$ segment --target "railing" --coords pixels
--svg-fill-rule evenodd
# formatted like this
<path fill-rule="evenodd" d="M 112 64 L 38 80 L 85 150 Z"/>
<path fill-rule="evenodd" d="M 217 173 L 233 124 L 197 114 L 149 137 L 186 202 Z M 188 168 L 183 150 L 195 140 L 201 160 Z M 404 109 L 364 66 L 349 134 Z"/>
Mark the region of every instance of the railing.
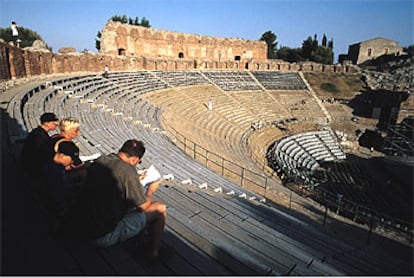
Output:
<path fill-rule="evenodd" d="M 413 244 L 413 238 L 414 234 L 413 227 L 413 223 L 408 222 L 385 214 L 374 210 L 368 207 L 353 202 L 346 199 L 341 195 L 336 195 L 328 191 L 320 189 L 316 186 L 310 186 L 296 185 L 292 183 L 285 184 L 288 188 L 302 196 L 306 195 L 325 207 L 325 212 L 324 225 L 326 220 L 326 215 L 329 210 L 338 215 L 340 215 L 352 220 L 354 222 L 368 225 L 369 229 L 369 235 L 366 242 L 369 243 L 370 235 L 374 229 L 381 230 L 382 233 L 387 232 L 392 232 L 399 237 L 405 239 L 409 244 Z"/>
<path fill-rule="evenodd" d="M 323 225 L 325 225 L 327 215 L 329 211 L 347 218 L 356 223 L 368 225 L 369 231 L 368 230 L 367 245 L 369 243 L 373 229 L 383 232 L 392 232 L 399 237 L 405 239 L 409 244 L 413 244 L 413 224 L 378 212 L 369 208 L 341 198 L 328 191 L 320 189 L 314 186 L 295 185 L 291 183 L 287 183 L 283 185 L 301 196 L 312 197 L 312 199 L 325 207 Z M 162 114 L 161 119 L 169 131 L 174 140 L 174 143 L 188 155 L 208 168 L 231 180 L 242 187 L 254 188 L 257 193 L 264 196 L 271 183 L 275 182 L 272 176 L 275 176 L 275 171 L 268 167 L 266 162 L 249 149 L 250 156 L 257 165 L 261 167 L 263 171 L 270 175 L 267 177 L 249 170 L 210 151 L 187 138 L 168 124 Z M 289 203 L 289 209 L 292 202 L 292 194 Z"/>
<path fill-rule="evenodd" d="M 253 187 L 258 194 L 264 195 L 272 179 L 245 168 L 217 154 L 210 151 L 187 138 L 172 127 L 167 124 L 170 135 L 174 138 L 174 143 L 188 155 L 208 168 L 218 173 L 222 176 L 231 180 L 242 187 L 251 188 Z M 162 114 L 161 119 L 165 124 L 167 122 Z"/>

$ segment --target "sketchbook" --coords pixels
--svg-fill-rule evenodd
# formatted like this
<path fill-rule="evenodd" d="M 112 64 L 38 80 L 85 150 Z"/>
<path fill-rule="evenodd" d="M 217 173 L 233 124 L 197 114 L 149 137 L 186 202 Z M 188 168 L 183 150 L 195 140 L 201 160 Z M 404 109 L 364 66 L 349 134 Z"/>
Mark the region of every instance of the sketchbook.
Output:
<path fill-rule="evenodd" d="M 94 153 L 94 154 L 87 156 L 79 156 L 79 157 L 82 162 L 88 161 L 92 161 L 100 157 L 102 155 L 99 153 Z"/>
<path fill-rule="evenodd" d="M 154 166 L 155 165 L 151 165 L 148 169 L 140 170 L 136 171 L 138 172 L 138 174 L 146 173 L 146 175 L 140 180 L 142 185 L 146 188 L 153 182 L 154 182 L 162 178 L 161 174 L 160 173 Z"/>

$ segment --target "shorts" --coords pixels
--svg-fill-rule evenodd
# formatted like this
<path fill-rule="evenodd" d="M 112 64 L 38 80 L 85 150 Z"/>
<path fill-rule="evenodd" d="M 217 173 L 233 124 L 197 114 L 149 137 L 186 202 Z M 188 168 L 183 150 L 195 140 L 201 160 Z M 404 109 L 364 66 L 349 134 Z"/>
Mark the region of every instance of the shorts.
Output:
<path fill-rule="evenodd" d="M 91 241 L 91 243 L 97 246 L 103 247 L 107 247 L 124 241 L 133 237 L 140 233 L 144 228 L 146 224 L 146 216 L 144 212 L 137 211 L 136 209 L 132 211 L 128 212 L 122 220 L 120 220 L 114 230 L 97 239 Z"/>

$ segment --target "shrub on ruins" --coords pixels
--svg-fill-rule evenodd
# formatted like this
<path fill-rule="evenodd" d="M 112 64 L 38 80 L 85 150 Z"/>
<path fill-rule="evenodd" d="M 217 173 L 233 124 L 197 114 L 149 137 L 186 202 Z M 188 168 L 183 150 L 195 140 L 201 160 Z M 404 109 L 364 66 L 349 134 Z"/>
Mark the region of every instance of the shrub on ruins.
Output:
<path fill-rule="evenodd" d="M 23 26 L 18 26 L 18 30 L 19 34 L 18 38 L 21 40 L 20 45 L 23 48 L 32 46 L 34 41 L 39 40 L 44 41 L 40 35 L 36 32 L 28 28 L 22 27 Z M 0 38 L 8 42 L 12 41 L 12 32 L 10 27 L 6 27 L 8 28 L 0 28 Z M 46 47 L 50 50 L 52 49 L 48 46 Z"/>
<path fill-rule="evenodd" d="M 101 38 L 102 34 L 100 30 L 99 32 L 98 30 L 97 35 L 95 39 L 95 46 L 98 51 L 100 50 L 101 46 Z"/>
<path fill-rule="evenodd" d="M 128 17 L 125 15 L 119 16 L 121 15 L 115 15 L 111 17 L 110 20 L 120 22 L 124 24 L 134 25 L 137 26 L 141 26 L 150 28 L 151 26 L 148 20 L 144 17 L 139 22 L 139 17 L 135 17 L 135 19 L 130 18 L 132 17 Z"/>

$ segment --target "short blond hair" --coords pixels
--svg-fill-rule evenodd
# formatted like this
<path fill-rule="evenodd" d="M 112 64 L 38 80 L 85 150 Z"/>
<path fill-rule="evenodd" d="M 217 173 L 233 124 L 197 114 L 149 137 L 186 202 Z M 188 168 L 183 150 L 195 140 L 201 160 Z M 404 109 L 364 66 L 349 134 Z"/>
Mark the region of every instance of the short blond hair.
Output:
<path fill-rule="evenodd" d="M 61 132 L 63 131 L 67 131 L 74 128 L 79 128 L 80 124 L 80 120 L 78 118 L 72 117 L 67 117 L 69 118 L 62 119 L 59 124 L 59 128 Z"/>

